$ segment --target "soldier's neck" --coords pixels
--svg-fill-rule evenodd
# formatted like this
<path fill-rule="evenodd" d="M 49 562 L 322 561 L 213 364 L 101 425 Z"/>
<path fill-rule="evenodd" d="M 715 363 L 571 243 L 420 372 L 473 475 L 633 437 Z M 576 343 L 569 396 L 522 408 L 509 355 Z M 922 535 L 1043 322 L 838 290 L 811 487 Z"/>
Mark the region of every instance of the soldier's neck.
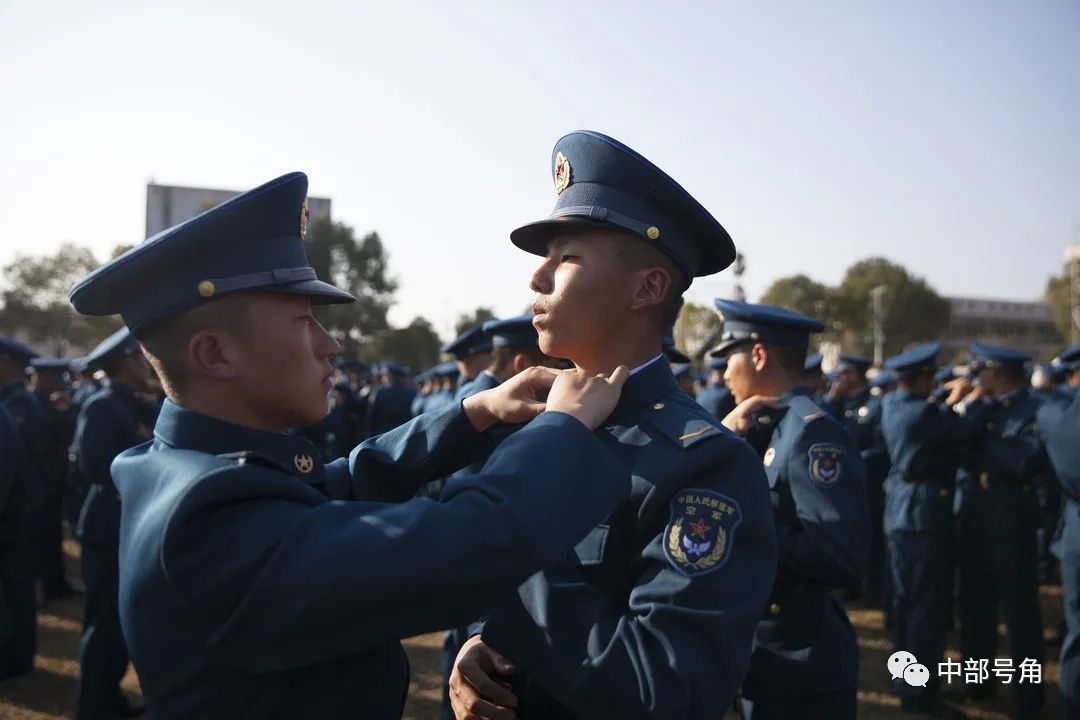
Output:
<path fill-rule="evenodd" d="M 244 427 L 276 433 L 284 433 L 290 423 L 269 416 L 263 411 L 222 393 L 196 391 L 185 393 L 181 398 L 170 395 L 170 400 L 188 409 L 210 417 Z"/>
<path fill-rule="evenodd" d="M 621 365 L 633 370 L 655 358 L 662 352 L 661 343 L 658 338 L 643 341 L 639 338 L 625 337 L 620 341 L 604 347 L 599 346 L 592 348 L 586 353 L 578 353 L 576 357 L 570 358 L 578 368 L 592 374 L 610 375 L 617 367 Z"/>

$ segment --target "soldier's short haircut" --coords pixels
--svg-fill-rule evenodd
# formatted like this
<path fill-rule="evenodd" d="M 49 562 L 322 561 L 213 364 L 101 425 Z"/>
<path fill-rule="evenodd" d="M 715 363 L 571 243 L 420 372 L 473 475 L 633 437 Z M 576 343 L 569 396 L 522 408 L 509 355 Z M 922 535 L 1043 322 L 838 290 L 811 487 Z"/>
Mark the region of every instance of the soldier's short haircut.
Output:
<path fill-rule="evenodd" d="M 777 363 L 789 377 L 798 379 L 803 377 L 807 346 L 793 346 L 765 343 L 769 354 L 769 358 Z"/>

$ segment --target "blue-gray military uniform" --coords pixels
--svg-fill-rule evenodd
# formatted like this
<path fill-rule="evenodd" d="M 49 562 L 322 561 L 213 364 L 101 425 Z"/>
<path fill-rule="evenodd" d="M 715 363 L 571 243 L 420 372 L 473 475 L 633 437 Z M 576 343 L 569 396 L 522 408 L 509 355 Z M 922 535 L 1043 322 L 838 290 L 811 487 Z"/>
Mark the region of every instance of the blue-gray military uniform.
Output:
<path fill-rule="evenodd" d="M 522 672 L 514 681 L 520 718 L 619 718 L 623 720 L 719 716 L 731 704 L 748 666 L 754 628 L 765 606 L 775 570 L 776 543 L 762 470 L 752 451 L 678 388 L 656 337 L 657 356 L 628 379 L 616 408 L 595 434 L 621 460 L 633 486 L 631 496 L 598 525 L 562 561 L 532 577 L 489 611 L 482 632 L 484 643 L 516 663 Z M 656 246 L 689 278 L 718 272 L 734 260 L 734 245 L 720 224 L 670 177 L 625 145 L 598 133 L 583 131 L 564 136 L 553 150 L 552 167 L 559 198 L 550 218 L 514 230 L 510 240 L 529 253 L 545 256 L 551 231 L 581 223 L 620 228 Z"/>
<path fill-rule="evenodd" d="M 474 355 L 491 351 L 490 339 L 483 331 L 483 321 L 463 332 L 451 342 L 440 349 L 442 353 L 452 355 L 459 361 L 463 361 Z M 471 378 L 461 375 L 457 389 L 454 395 L 454 399 L 460 402 L 463 398 L 463 393 L 466 387 L 477 378 L 479 374 Z"/>
<path fill-rule="evenodd" d="M 892 463 L 885 485 L 886 501 L 884 527 L 889 539 L 894 598 L 893 651 L 908 651 L 932 671 L 928 685 L 922 688 L 896 683 L 905 709 L 930 712 L 938 702 L 939 692 L 938 664 L 944 660 L 952 598 L 954 567 L 954 527 L 953 508 L 956 474 L 961 448 L 968 440 L 968 424 L 943 402 L 933 402 L 902 387 L 885 398 L 882 409 L 882 431 Z M 905 375 L 934 374 L 940 344 L 930 342 L 889 359 L 884 366 Z"/>
<path fill-rule="evenodd" d="M 18 436 L 17 451 L 4 464 L 14 463 L 15 473 L 5 480 L 9 495 L 5 503 L 3 537 L 0 542 L 0 586 L 4 587 L 1 597 L 7 602 L 8 633 L 6 641 L 0 641 L 0 679 L 24 674 L 32 671 L 36 645 L 36 603 L 32 537 L 33 517 L 40 500 L 40 467 L 45 454 L 47 425 L 45 412 L 36 396 L 30 391 L 20 371 L 20 376 L 0 386 L 0 405 L 6 410 Z M 11 338 L 0 337 L 0 356 L 21 371 L 38 353 Z"/>
<path fill-rule="evenodd" d="M 412 402 L 416 394 L 416 390 L 406 385 L 404 379 L 410 374 L 408 369 L 392 362 L 384 363 L 385 371 L 391 375 L 391 381 L 387 384 L 375 387 L 368 396 L 363 428 L 363 437 L 368 438 L 385 432 L 406 422 L 412 418 Z"/>
<path fill-rule="evenodd" d="M 730 390 L 721 382 L 719 383 L 711 383 L 697 395 L 697 402 L 718 420 L 722 420 L 737 406 Z M 726 367 L 726 359 L 711 357 L 706 365 L 710 371 L 723 371 Z"/>
<path fill-rule="evenodd" d="M 439 502 L 412 498 L 421 482 L 483 459 L 492 449 L 486 436 L 475 431 L 459 405 L 426 415 L 355 448 L 348 458 L 324 466 L 312 445 L 301 438 L 238 426 L 165 401 L 151 441 L 125 452 L 113 463 L 111 476 L 120 496 L 120 619 L 152 718 L 399 718 L 408 684 L 408 666 L 399 638 L 456 625 L 481 614 L 486 597 L 502 595 L 542 566 L 562 556 L 628 494 L 630 482 L 623 467 L 578 420 L 559 413 L 543 413 L 492 453 L 480 474 L 452 479 Z M 149 323 L 196 306 L 219 293 L 252 290 L 308 296 L 315 302 L 348 302 L 352 296 L 317 279 L 303 252 L 307 176 L 294 172 L 151 238 L 82 280 L 70 294 L 77 311 L 95 314 L 119 313 L 136 335 Z M 151 282 L 157 292 L 143 296 L 131 283 Z"/>
<path fill-rule="evenodd" d="M 964 404 L 965 417 L 976 429 L 972 447 L 963 455 L 957 481 L 958 558 L 960 571 L 961 649 L 965 658 L 993 660 L 998 657 L 997 637 L 998 607 L 1009 630 L 1009 647 L 1005 657 L 1011 657 L 1016 668 L 1026 659 L 1043 662 L 1042 624 L 1037 592 L 1037 533 L 1039 514 L 1032 481 L 1049 463 L 1036 420 L 1040 403 L 1025 385 L 1007 397 L 987 398 Z M 974 368 L 1010 365 L 1021 371 L 1029 358 L 1016 350 L 973 342 Z M 1034 715 L 1041 709 L 1044 698 L 1040 684 L 1014 682 L 1011 689 L 1018 712 Z M 968 686 L 969 695 L 981 695 L 991 690 L 989 683 Z"/>
<path fill-rule="evenodd" d="M 1067 631 L 1060 650 L 1060 671 L 1061 717 L 1066 720 L 1080 717 L 1080 440 L 1080 395 L 1071 388 L 1058 389 L 1037 411 L 1038 426 L 1050 460 L 1065 497 L 1059 555 L 1064 596 L 1064 610 Z M 1060 361 L 1070 372 L 1080 371 L 1080 344 L 1071 347 L 1061 354 Z"/>
<path fill-rule="evenodd" d="M 891 622 L 892 601 L 885 534 L 883 527 L 885 499 L 884 484 L 889 468 L 889 458 L 881 433 L 881 396 L 873 394 L 869 385 L 855 396 L 833 401 L 833 414 L 844 425 L 864 460 L 867 474 L 867 495 L 871 526 L 870 553 L 865 585 L 866 600 L 869 604 L 882 607 Z M 853 370 L 861 376 L 865 375 L 871 364 L 870 359 L 841 353 L 838 371 Z"/>
<path fill-rule="evenodd" d="M 137 389 L 111 378 L 84 403 L 79 412 L 72 446 L 79 479 L 84 487 L 84 499 L 74 533 L 81 543 L 82 574 L 86 589 L 83 630 L 79 645 L 80 673 L 77 692 L 77 711 L 80 719 L 111 718 L 131 711 L 120 689 L 120 682 L 126 672 L 129 658 L 121 629 L 118 608 L 119 569 L 118 560 L 121 516 L 121 501 L 110 470 L 111 463 L 122 451 L 149 440 L 157 408 L 137 395 Z M 92 367 L 139 351 L 137 343 L 125 327 L 104 340 L 86 356 Z"/>
<path fill-rule="evenodd" d="M 799 719 L 839 720 L 855 717 L 858 674 L 858 646 L 846 613 L 832 591 L 859 583 L 866 571 L 869 524 L 866 502 L 866 468 L 857 449 L 843 427 L 816 403 L 810 388 L 798 385 L 779 397 L 782 409 L 766 408 L 754 413 L 746 439 L 759 453 L 767 475 L 778 542 L 779 563 L 770 603 L 756 631 L 754 655 L 742 689 L 741 712 L 746 720 Z M 714 301 L 724 320 L 723 335 L 713 355 L 726 356 L 746 344 L 759 343 L 807 348 L 809 335 L 825 328 L 819 321 L 773 306 L 725 300 Z"/>
<path fill-rule="evenodd" d="M 55 408 L 49 395 L 35 389 L 36 395 L 45 415 L 44 429 L 46 440 L 38 480 L 39 484 L 34 523 L 34 561 L 36 573 L 41 580 L 45 597 L 52 599 L 74 594 L 74 590 L 65 578 L 62 545 L 63 498 L 67 487 L 69 450 L 73 437 L 77 409 L 72 405 L 63 410 Z M 32 359 L 31 366 L 35 373 L 67 373 L 71 360 L 60 358 L 39 358 Z"/>

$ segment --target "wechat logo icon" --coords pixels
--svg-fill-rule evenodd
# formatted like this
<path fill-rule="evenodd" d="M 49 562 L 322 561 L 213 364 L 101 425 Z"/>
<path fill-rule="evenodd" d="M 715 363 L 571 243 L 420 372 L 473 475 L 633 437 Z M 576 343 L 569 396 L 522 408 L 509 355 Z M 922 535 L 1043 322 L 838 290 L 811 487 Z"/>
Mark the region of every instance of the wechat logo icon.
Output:
<path fill-rule="evenodd" d="M 893 680 L 902 680 L 908 685 L 914 687 L 926 687 L 930 676 L 930 670 L 924 665 L 920 664 L 912 653 L 905 651 L 897 651 L 892 654 L 887 662 L 887 667 Z"/>

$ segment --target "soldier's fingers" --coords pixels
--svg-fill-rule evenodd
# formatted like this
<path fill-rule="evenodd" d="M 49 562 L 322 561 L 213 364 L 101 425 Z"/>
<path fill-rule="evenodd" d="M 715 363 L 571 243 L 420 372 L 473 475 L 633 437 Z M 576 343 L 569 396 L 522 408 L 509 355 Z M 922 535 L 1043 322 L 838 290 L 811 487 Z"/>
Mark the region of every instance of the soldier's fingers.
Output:
<path fill-rule="evenodd" d="M 629 378 L 630 372 L 626 366 L 620 365 L 615 370 L 608 379 L 608 383 L 614 386 L 619 387 Z"/>
<path fill-rule="evenodd" d="M 487 671 L 478 664 L 469 663 L 468 665 L 462 663 L 459 667 L 462 679 L 480 695 L 500 705 L 508 707 L 516 707 L 518 703 L 517 697 L 506 687 L 489 676 Z"/>

